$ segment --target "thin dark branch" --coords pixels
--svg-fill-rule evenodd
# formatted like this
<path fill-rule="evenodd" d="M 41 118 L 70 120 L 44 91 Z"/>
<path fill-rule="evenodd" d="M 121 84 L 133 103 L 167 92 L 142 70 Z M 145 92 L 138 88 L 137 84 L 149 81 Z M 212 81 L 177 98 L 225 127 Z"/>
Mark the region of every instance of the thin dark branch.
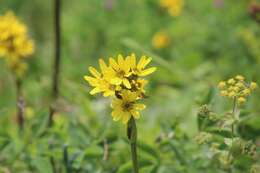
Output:
<path fill-rule="evenodd" d="M 60 48 L 61 50 L 61 33 L 60 16 L 61 0 L 54 0 L 54 41 L 54 46 L 55 56 L 53 69 L 52 88 L 52 101 L 54 102 L 58 99 L 59 95 L 59 83 L 60 69 L 61 53 Z M 50 127 L 52 125 L 53 117 L 53 116 L 55 112 L 55 108 L 53 104 L 50 108 L 49 123 Z"/>
<path fill-rule="evenodd" d="M 20 129 L 23 129 L 24 123 L 24 109 L 25 105 L 21 90 L 22 83 L 20 79 L 16 79 L 16 96 L 17 112 L 17 121 Z"/>

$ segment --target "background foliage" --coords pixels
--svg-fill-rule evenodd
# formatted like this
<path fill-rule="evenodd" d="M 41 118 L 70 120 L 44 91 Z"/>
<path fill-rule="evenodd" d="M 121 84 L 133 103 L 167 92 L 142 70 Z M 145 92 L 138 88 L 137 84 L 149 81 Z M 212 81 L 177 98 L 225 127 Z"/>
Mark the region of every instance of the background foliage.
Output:
<path fill-rule="evenodd" d="M 36 41 L 36 52 L 30 60 L 30 67 L 23 85 L 23 91 L 26 101 L 26 124 L 23 132 L 19 131 L 15 118 L 16 107 L 14 81 L 3 61 L 0 62 L 0 172 L 9 173 L 27 173 L 32 172 L 51 173 L 54 164 L 59 173 L 71 170 L 75 172 L 108 173 L 131 173 L 130 151 L 125 133 L 125 127 L 120 123 L 111 120 L 109 101 L 101 97 L 93 97 L 88 94 L 89 88 L 83 79 L 89 65 L 97 65 L 98 58 L 102 57 L 107 58 L 121 53 L 125 55 L 135 52 L 139 56 L 143 54 L 151 56 L 154 64 L 159 70 L 151 77 L 148 92 L 147 107 L 138 123 L 139 157 L 141 172 L 162 173 L 184 172 L 193 173 L 205 172 L 210 173 L 219 173 L 224 172 L 211 156 L 207 147 L 201 147 L 195 143 L 194 137 L 198 132 L 197 109 L 204 104 L 210 104 L 215 112 L 223 112 L 231 109 L 231 103 L 219 96 L 216 87 L 219 80 L 228 78 L 237 74 L 245 75 L 248 80 L 253 80 L 260 84 L 260 35 L 259 24 L 249 16 L 249 0 L 234 1 L 236 0 L 224 1 L 222 5 L 216 5 L 216 0 L 187 0 L 179 17 L 170 17 L 165 10 L 161 9 L 157 0 L 92 0 L 62 1 L 62 68 L 60 84 L 61 88 L 61 96 L 58 103 L 59 111 L 54 117 L 55 125 L 50 129 L 46 128 L 50 101 L 51 76 L 53 57 L 53 2 L 49 0 L 1 0 L 0 14 L 12 9 L 20 19 L 28 25 L 31 36 Z M 246 116 L 250 116 L 242 125 L 244 130 L 240 134 L 245 138 L 253 139 L 259 150 L 260 142 L 260 114 L 259 99 L 260 93 L 259 89 L 251 96 L 249 101 L 242 109 L 246 110 Z M 152 47 L 152 37 L 160 30 L 168 33 L 172 43 L 164 49 L 158 51 Z M 235 172 L 247 172 L 247 160 L 241 160 L 240 165 Z M 108 146 L 108 155 L 104 157 L 104 150 Z"/>

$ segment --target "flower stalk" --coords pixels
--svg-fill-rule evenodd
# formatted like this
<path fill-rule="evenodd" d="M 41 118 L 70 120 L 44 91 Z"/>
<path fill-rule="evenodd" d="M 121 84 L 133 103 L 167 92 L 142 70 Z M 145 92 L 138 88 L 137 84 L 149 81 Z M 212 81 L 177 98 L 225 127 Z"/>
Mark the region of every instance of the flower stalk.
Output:
<path fill-rule="evenodd" d="M 59 96 L 59 85 L 60 67 L 61 56 L 60 51 L 61 44 L 60 43 L 61 30 L 60 21 L 60 14 L 61 0 L 54 0 L 54 28 L 55 42 L 54 47 L 55 53 L 54 68 L 52 80 L 52 102 L 56 102 Z M 52 126 L 53 120 L 53 116 L 55 112 L 55 106 L 53 105 L 50 106 L 49 121 L 49 126 Z"/>
<path fill-rule="evenodd" d="M 21 90 L 22 83 L 20 79 L 16 79 L 16 96 L 17 112 L 17 121 L 20 129 L 23 129 L 24 123 L 24 101 Z"/>
<path fill-rule="evenodd" d="M 137 152 L 137 129 L 135 120 L 132 116 L 131 118 L 128 122 L 127 127 L 127 134 L 131 147 L 131 151 L 132 159 L 133 169 L 134 173 L 138 173 L 139 171 L 138 165 Z"/>

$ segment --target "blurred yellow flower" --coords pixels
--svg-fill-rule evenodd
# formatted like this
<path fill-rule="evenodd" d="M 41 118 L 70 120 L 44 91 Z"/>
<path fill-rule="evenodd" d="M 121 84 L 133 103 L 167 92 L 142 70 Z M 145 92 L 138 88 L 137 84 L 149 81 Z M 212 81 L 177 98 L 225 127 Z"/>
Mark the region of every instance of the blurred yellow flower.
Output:
<path fill-rule="evenodd" d="M 109 58 L 109 65 L 106 64 L 103 59 L 99 59 L 99 64 L 101 72 L 93 67 L 89 67 L 89 70 L 92 76 L 84 76 L 84 78 L 89 84 L 93 88 L 90 92 L 91 96 L 98 93 L 103 93 L 103 97 L 111 96 L 113 97 L 112 106 L 113 110 L 112 115 L 114 120 L 118 120 L 122 119 L 123 123 L 127 123 L 132 115 L 135 119 L 139 118 L 139 111 L 145 108 L 145 105 L 136 102 L 146 97 L 145 94 L 145 87 L 148 81 L 142 78 L 156 71 L 155 67 L 146 68 L 152 59 L 145 56 L 142 56 L 137 64 L 137 62 L 135 54 L 132 54 L 124 58 L 122 55 L 118 55 L 116 61 L 113 57 Z"/>
<path fill-rule="evenodd" d="M 232 98 L 233 99 L 237 99 L 238 103 L 241 104 L 245 103 L 246 101 L 246 97 L 248 97 L 252 92 L 254 90 L 257 88 L 257 84 L 254 82 L 248 83 L 245 81 L 245 77 L 241 75 L 238 75 L 234 78 L 230 78 L 229 80 L 225 81 L 220 81 L 218 85 L 218 87 L 220 90 L 220 95 L 224 97 Z"/>
<path fill-rule="evenodd" d="M 143 104 L 136 103 L 137 98 L 138 100 L 138 95 L 136 92 L 132 92 L 128 90 L 123 90 L 121 94 L 121 98 L 120 99 L 116 98 L 115 97 L 112 101 L 111 107 L 113 108 L 112 115 L 114 121 L 122 120 L 123 123 L 126 124 L 132 116 L 136 119 L 139 119 L 140 115 L 139 111 L 145 109 L 145 105 Z"/>
<path fill-rule="evenodd" d="M 182 11 L 184 3 L 184 1 L 182 0 L 160 0 L 160 2 L 159 2 L 161 7 L 167 9 L 168 12 L 171 16 L 175 17 L 180 15 Z"/>
<path fill-rule="evenodd" d="M 152 42 L 152 46 L 156 49 L 162 49 L 168 47 L 170 43 L 170 37 L 167 33 L 163 32 L 160 32 L 156 33 L 153 37 Z"/>
<path fill-rule="evenodd" d="M 246 101 L 247 100 L 243 97 L 239 97 L 238 99 L 238 103 L 241 104 L 245 103 Z"/>
<path fill-rule="evenodd" d="M 26 71 L 27 67 L 23 59 L 26 58 L 31 55 L 34 51 L 34 44 L 32 40 L 28 38 L 27 27 L 17 19 L 15 15 L 11 12 L 7 12 L 5 15 L 1 16 L 0 17 L 0 56 L 6 59 L 7 63 L 10 68 L 16 75 L 21 76 L 23 75 L 24 71 Z"/>

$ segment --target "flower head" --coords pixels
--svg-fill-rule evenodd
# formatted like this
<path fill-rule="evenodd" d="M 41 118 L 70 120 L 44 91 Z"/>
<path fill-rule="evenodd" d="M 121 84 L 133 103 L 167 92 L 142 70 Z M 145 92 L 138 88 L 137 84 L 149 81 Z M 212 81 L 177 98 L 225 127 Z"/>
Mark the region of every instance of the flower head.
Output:
<path fill-rule="evenodd" d="M 31 55 L 34 51 L 34 44 L 32 40 L 28 38 L 27 27 L 17 19 L 15 15 L 11 12 L 7 12 L 5 15 L 1 16 L 0 17 L 0 56 L 6 59 L 8 65 L 14 73 L 19 72 L 17 75 L 22 75 L 23 71 L 21 69 L 26 70 L 26 68 L 22 68 L 20 67 L 25 67 L 23 60 L 25 58 L 26 58 Z"/>
<path fill-rule="evenodd" d="M 153 37 L 152 42 L 152 46 L 156 49 L 162 49 L 167 47 L 170 43 L 170 38 L 168 34 L 164 32 L 160 32 L 156 33 Z"/>
<path fill-rule="evenodd" d="M 220 95 L 224 97 L 233 98 L 231 99 L 236 98 L 239 104 L 242 104 L 246 102 L 246 97 L 248 97 L 252 92 L 254 90 L 257 88 L 257 84 L 254 82 L 248 83 L 245 81 L 245 77 L 241 76 L 243 75 L 238 75 L 234 78 L 231 78 L 226 81 L 220 81 L 218 85 L 218 87 L 220 90 Z"/>
<path fill-rule="evenodd" d="M 112 106 L 113 110 L 112 115 L 114 120 L 118 120 L 122 119 L 123 123 L 127 123 L 131 116 L 138 119 L 140 115 L 139 111 L 145 108 L 145 105 L 136 102 L 146 97 L 145 94 L 145 87 L 148 81 L 142 78 L 152 73 L 157 69 L 154 67 L 146 68 L 149 63 L 151 62 L 151 58 L 147 58 L 146 56 L 142 56 L 137 64 L 135 53 L 124 58 L 122 55 L 118 55 L 117 60 L 113 58 L 109 58 L 109 62 L 108 66 L 102 59 L 99 60 L 100 72 L 93 67 L 89 67 L 89 70 L 92 76 L 84 76 L 84 78 L 89 84 L 93 88 L 90 92 L 91 96 L 98 93 L 103 93 L 104 97 L 111 96 L 113 97 Z"/>
<path fill-rule="evenodd" d="M 172 16 L 174 17 L 179 16 L 182 10 L 184 2 L 182 1 L 184 0 L 160 0 L 160 6 L 163 8 L 167 9 L 168 13 Z"/>
<path fill-rule="evenodd" d="M 139 111 L 145 109 L 145 105 L 144 104 L 136 103 L 136 102 L 138 99 L 138 93 L 129 91 L 130 90 L 123 90 L 121 93 L 121 98 L 114 98 L 112 101 L 111 107 L 113 108 L 112 114 L 113 120 L 117 121 L 120 120 L 125 124 L 128 122 L 132 115 L 135 119 L 139 119 L 140 115 Z"/>

